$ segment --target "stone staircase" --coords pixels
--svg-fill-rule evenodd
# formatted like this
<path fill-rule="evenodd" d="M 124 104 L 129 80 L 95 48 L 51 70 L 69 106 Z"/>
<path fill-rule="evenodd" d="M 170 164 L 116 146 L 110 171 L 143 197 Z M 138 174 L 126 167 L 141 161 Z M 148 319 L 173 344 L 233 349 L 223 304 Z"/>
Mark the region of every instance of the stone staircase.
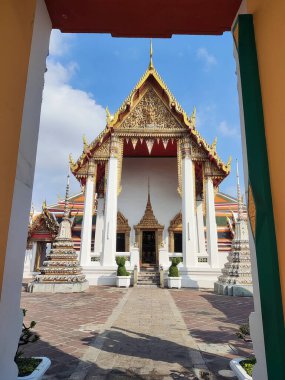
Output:
<path fill-rule="evenodd" d="M 152 286 L 156 287 L 160 285 L 160 277 L 158 267 L 149 265 L 150 266 L 145 266 L 141 268 L 140 272 L 138 274 L 138 279 L 137 286 L 143 286 L 141 287 L 148 286 Z"/>

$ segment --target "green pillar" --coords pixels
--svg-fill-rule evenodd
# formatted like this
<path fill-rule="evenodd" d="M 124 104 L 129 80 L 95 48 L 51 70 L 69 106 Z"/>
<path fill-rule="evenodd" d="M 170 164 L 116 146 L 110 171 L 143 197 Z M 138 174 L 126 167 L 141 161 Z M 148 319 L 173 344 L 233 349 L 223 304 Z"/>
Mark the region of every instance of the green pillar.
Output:
<path fill-rule="evenodd" d="M 259 282 L 266 357 L 268 376 L 268 380 L 285 379 L 285 358 L 284 321 L 278 262 L 278 258 L 271 191 L 264 122 L 261 91 L 259 76 L 257 55 L 255 41 L 253 15 L 239 15 L 238 20 L 238 31 L 237 46 L 239 58 L 243 105 L 248 165 L 249 182 L 254 200 L 256 213 L 254 234 L 255 238 L 256 254 Z"/>

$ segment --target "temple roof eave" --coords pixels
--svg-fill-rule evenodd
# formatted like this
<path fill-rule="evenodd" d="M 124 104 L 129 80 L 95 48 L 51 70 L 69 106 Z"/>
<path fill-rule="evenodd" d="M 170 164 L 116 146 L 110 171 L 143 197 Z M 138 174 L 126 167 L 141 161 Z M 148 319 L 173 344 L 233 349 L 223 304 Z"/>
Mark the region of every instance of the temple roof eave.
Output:
<path fill-rule="evenodd" d="M 112 117 L 107 109 L 107 123 L 105 129 L 88 145 L 84 139 L 84 148 L 82 154 L 75 163 L 70 154 L 70 169 L 77 179 L 80 177 L 79 170 L 85 166 L 89 159 L 93 157 L 94 153 L 104 142 L 110 138 L 111 133 L 116 132 L 125 113 L 129 113 L 133 105 L 135 94 L 137 94 L 148 79 L 152 76 L 167 96 L 169 109 L 178 116 L 185 127 L 185 132 L 189 134 L 199 146 L 203 148 L 208 155 L 208 158 L 216 163 L 217 167 L 222 171 L 224 178 L 230 173 L 231 165 L 231 158 L 226 165 L 218 155 L 216 151 L 216 141 L 211 145 L 209 145 L 196 129 L 196 110 L 195 108 L 190 118 L 186 113 L 175 98 L 153 66 L 150 66 L 146 71 L 134 88 L 113 117 Z M 164 133 L 158 132 L 155 137 Z M 149 130 L 147 134 L 151 134 Z M 102 160 L 106 160 L 106 158 L 102 158 Z M 132 133 L 129 130 L 128 133 Z"/>

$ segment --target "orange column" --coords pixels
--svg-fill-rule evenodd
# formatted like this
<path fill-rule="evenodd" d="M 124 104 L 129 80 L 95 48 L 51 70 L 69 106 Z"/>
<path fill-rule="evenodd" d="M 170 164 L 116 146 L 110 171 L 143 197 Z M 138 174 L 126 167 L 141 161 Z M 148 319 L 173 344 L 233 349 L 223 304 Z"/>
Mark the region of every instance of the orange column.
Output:
<path fill-rule="evenodd" d="M 23 1 L 13 0 L 2 0 L 0 3 L 0 14 L 2 15 L 0 24 L 1 50 L 0 70 L 1 74 L 0 99 L 0 151 L 1 173 L 1 187 L 0 208 L 1 212 L 0 225 L 0 296 L 2 285 L 6 248 L 15 178 L 23 109 L 26 85 L 33 28 L 33 23 L 35 14 L 36 0 L 27 0 Z"/>

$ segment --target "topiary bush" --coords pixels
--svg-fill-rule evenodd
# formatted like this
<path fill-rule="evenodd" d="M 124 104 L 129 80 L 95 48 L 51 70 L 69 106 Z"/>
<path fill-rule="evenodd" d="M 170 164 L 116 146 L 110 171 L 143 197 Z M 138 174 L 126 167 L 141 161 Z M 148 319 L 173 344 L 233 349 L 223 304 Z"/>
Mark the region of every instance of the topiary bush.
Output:
<path fill-rule="evenodd" d="M 178 267 L 177 267 L 180 262 L 182 261 L 180 257 L 175 257 L 171 259 L 172 264 L 171 265 L 169 269 L 169 271 L 168 276 L 171 277 L 179 277 L 179 272 Z"/>
<path fill-rule="evenodd" d="M 124 256 L 118 256 L 120 257 L 116 257 L 116 262 L 118 266 L 117 272 L 117 276 L 129 276 L 130 274 L 126 269 L 125 265 L 126 259 Z"/>

